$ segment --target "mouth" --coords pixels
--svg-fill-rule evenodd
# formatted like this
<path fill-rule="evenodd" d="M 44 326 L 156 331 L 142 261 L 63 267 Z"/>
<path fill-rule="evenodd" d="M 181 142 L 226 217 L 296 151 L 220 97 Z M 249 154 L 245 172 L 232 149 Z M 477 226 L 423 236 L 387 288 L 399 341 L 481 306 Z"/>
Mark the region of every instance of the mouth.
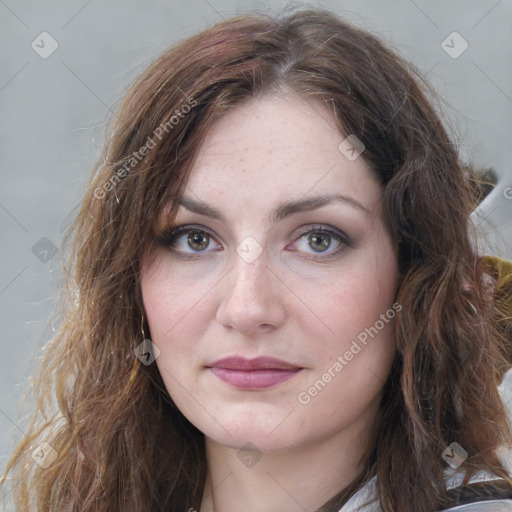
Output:
<path fill-rule="evenodd" d="M 290 363 L 271 357 L 260 357 L 253 359 L 247 359 L 240 357 L 229 357 L 217 361 L 206 367 L 221 380 L 239 389 L 250 390 L 259 390 L 269 388 L 288 380 L 296 375 L 302 368 Z"/>

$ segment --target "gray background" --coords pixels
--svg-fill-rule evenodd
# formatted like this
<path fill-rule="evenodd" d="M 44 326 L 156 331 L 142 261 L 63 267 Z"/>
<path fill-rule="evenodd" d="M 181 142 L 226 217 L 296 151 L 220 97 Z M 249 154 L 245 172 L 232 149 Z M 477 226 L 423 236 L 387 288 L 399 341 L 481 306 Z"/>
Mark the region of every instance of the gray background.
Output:
<path fill-rule="evenodd" d="M 0 262 L 0 349 L 0 472 L 15 442 L 23 435 L 24 420 L 18 416 L 17 405 L 36 361 L 30 359 L 50 337 L 44 329 L 54 303 L 59 279 L 58 252 L 51 256 L 83 192 L 101 146 L 104 124 L 131 81 L 150 61 L 171 44 L 212 23 L 240 12 L 260 10 L 278 12 L 287 2 L 265 2 L 245 0 L 154 0 L 150 2 L 110 0 L 25 1 L 0 0 Z M 357 24 L 383 37 L 425 73 L 444 99 L 443 105 L 465 157 L 479 167 L 495 167 L 500 183 L 475 214 L 475 221 L 487 241 L 481 251 L 512 259 L 512 188 L 512 115 L 512 0 L 447 1 L 441 0 L 341 0 L 310 3 L 335 10 Z M 440 44 L 454 31 L 458 31 L 470 47 L 456 59 L 447 54 Z M 30 46 L 45 30 L 59 43 L 56 51 L 44 59 Z M 448 40 L 455 50 L 461 49 L 460 42 Z"/>

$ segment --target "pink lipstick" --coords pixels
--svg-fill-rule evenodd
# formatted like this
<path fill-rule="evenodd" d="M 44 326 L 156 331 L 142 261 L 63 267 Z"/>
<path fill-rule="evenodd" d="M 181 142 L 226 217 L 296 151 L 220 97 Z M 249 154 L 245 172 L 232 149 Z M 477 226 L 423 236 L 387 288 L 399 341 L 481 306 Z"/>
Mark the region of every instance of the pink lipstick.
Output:
<path fill-rule="evenodd" d="M 300 367 L 272 357 L 260 357 L 253 359 L 246 359 L 242 357 L 235 356 L 222 359 L 215 362 L 208 366 L 214 375 L 223 381 L 237 388 L 247 390 L 259 390 L 268 388 L 285 381 L 297 374 L 301 369 Z"/>

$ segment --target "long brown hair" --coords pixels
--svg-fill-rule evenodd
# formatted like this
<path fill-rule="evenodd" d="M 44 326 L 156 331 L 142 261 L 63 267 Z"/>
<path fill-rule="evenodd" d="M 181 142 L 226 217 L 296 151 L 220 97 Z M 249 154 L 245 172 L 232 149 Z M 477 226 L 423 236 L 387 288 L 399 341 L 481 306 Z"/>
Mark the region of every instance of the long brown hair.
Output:
<path fill-rule="evenodd" d="M 184 41 L 162 54 L 130 87 L 111 122 L 102 153 L 84 197 L 81 211 L 63 237 L 63 279 L 58 304 L 59 329 L 46 348 L 31 389 L 37 404 L 30 423 L 6 467 L 4 479 L 10 474 L 11 495 L 19 510 L 44 512 L 185 511 L 200 504 L 206 475 L 204 437 L 175 407 L 154 364 L 145 365 L 133 352 L 150 333 L 142 318 L 139 266 L 142 256 L 155 240 L 157 215 L 171 202 L 173 214 L 205 135 L 223 113 L 258 95 L 292 90 L 306 99 L 321 99 L 332 111 L 341 134 L 353 134 L 365 144 L 364 157 L 382 188 L 382 210 L 389 234 L 399 243 L 400 281 L 396 300 L 404 307 L 396 319 L 396 356 L 384 390 L 377 433 L 366 469 L 355 482 L 320 509 L 337 510 L 355 490 L 376 475 L 379 504 L 384 512 L 434 512 L 446 503 L 443 450 L 454 441 L 467 451 L 466 480 L 479 469 L 491 471 L 512 482 L 494 451 L 501 443 L 512 444 L 512 437 L 497 387 L 512 361 L 511 343 L 505 344 L 504 316 L 488 285 L 493 273 L 484 265 L 468 231 L 469 216 L 477 201 L 471 175 L 460 165 L 457 151 L 432 104 L 434 93 L 413 67 L 372 35 L 348 24 L 328 10 L 304 8 L 274 17 L 257 13 L 228 19 Z M 32 454 L 44 440 L 54 460 L 49 465 L 36 463 Z"/>

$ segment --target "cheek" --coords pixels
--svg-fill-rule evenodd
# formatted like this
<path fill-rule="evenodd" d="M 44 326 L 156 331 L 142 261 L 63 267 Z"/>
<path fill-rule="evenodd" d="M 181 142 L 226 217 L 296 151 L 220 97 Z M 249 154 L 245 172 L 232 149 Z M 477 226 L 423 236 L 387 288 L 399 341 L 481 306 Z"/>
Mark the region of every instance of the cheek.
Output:
<path fill-rule="evenodd" d="M 373 280 L 368 280 L 368 287 L 362 285 L 361 279 L 354 279 L 358 286 L 351 286 L 348 281 L 343 292 L 329 295 L 324 314 L 330 332 L 318 343 L 314 343 L 312 370 L 309 374 L 301 396 L 301 400 L 311 400 L 311 404 L 319 418 L 330 413 L 337 419 L 335 423 L 347 421 L 361 413 L 370 402 L 375 399 L 387 380 L 395 352 L 395 340 L 394 331 L 396 311 L 393 307 L 393 296 L 392 287 L 388 291 L 387 296 L 381 295 L 375 289 Z M 312 322 L 308 327 L 309 338 L 313 341 L 314 326 Z"/>
<path fill-rule="evenodd" d="M 392 307 L 396 293 L 396 276 L 391 269 L 386 277 L 375 273 L 372 268 L 363 265 L 358 269 L 352 267 L 350 274 L 338 276 L 330 282 L 328 290 L 316 304 L 316 309 L 321 312 L 320 316 L 324 322 L 326 334 L 346 340 L 356 337 L 359 333 L 372 326 L 380 319 L 380 315 L 385 314 Z M 394 311 L 391 311 L 386 320 L 394 319 Z M 385 330 L 380 324 L 380 329 Z"/>
<path fill-rule="evenodd" d="M 358 258 L 358 263 L 350 266 L 350 272 L 335 274 L 323 299 L 316 304 L 325 328 L 320 351 L 316 350 L 316 369 L 320 372 L 324 372 L 330 368 L 337 376 L 335 380 L 353 391 L 364 389 L 373 382 L 377 386 L 383 385 L 388 373 L 394 356 L 395 340 L 394 332 L 395 318 L 400 306 L 394 303 L 398 279 L 398 271 L 394 258 L 388 258 L 384 251 L 379 260 L 370 250 L 366 258 Z M 343 369 L 337 372 L 331 368 L 340 355 L 342 359 L 341 364 Z M 315 328 L 312 322 L 307 329 L 311 334 Z"/>
<path fill-rule="evenodd" d="M 170 264 L 170 258 L 164 255 L 158 257 L 150 268 L 142 272 L 141 280 L 142 295 L 146 316 L 151 332 L 156 342 L 165 343 L 169 340 L 179 338 L 176 334 L 201 324 L 201 317 L 205 314 L 204 309 L 207 302 L 208 294 L 217 283 L 214 279 L 194 271 L 184 272 L 180 269 L 180 265 Z"/>
<path fill-rule="evenodd" d="M 171 270 L 171 266 L 165 257 L 155 260 L 151 267 L 144 270 L 141 275 L 141 286 L 144 309 L 150 332 L 150 339 L 160 352 L 155 362 L 168 392 L 180 410 L 186 410 L 188 394 L 184 390 L 189 388 L 189 375 L 193 368 L 192 363 L 195 347 L 190 341 L 201 337 L 201 298 L 206 293 L 197 282 L 191 283 L 178 272 Z"/>
<path fill-rule="evenodd" d="M 151 267 L 142 272 L 141 279 L 142 295 L 146 318 L 149 326 L 151 341 L 161 351 L 155 361 L 167 389 L 177 406 L 183 411 L 189 407 L 190 393 L 196 396 L 199 392 L 195 381 L 197 373 L 206 362 L 200 355 L 203 351 L 202 340 L 208 338 L 205 334 L 215 316 L 214 305 L 212 300 L 214 288 L 219 282 L 219 276 L 212 275 L 205 271 L 170 260 L 169 255 L 163 254 L 156 259 Z"/>

